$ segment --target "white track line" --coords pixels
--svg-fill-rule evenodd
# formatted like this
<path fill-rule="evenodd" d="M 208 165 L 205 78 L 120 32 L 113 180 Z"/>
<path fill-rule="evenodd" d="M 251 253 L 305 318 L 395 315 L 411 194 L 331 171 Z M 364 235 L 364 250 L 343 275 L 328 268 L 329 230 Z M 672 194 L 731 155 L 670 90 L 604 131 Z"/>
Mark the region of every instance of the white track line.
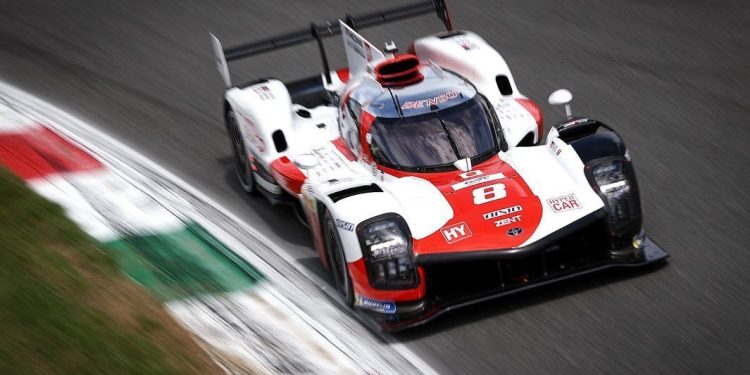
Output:
<path fill-rule="evenodd" d="M 137 167 L 145 168 L 150 174 L 155 174 L 193 196 L 222 214 L 260 243 L 270 249 L 298 272 L 303 275 L 318 288 L 330 296 L 335 295 L 327 283 L 301 266 L 277 244 L 190 184 L 142 154 L 142 153 L 100 130 L 96 127 L 29 93 L 0 80 L 0 94 L 12 105 L 32 113 L 50 127 L 79 144 L 101 159 L 110 168 L 128 180 L 133 181 L 133 173 L 141 177 L 145 176 Z M 392 336 L 383 333 L 380 338 L 388 345 L 380 345 L 378 352 L 395 352 L 409 364 L 413 369 L 395 368 L 385 360 L 393 355 L 383 353 L 377 358 L 367 358 L 367 353 L 376 349 L 377 342 L 370 340 L 367 344 L 358 343 L 370 332 L 358 325 L 351 325 L 351 320 L 341 316 L 341 310 L 320 305 L 314 319 L 301 311 L 312 309 L 294 305 L 295 298 L 291 298 L 290 309 L 304 319 L 327 339 L 352 358 L 371 362 L 371 368 L 377 373 L 401 373 L 416 370 L 425 374 L 437 374 L 439 373 L 408 348 L 395 340 Z M 221 241 L 234 250 L 245 248 L 238 253 L 261 272 L 265 274 L 283 293 L 305 298 L 304 286 L 296 285 L 278 272 L 277 268 L 267 262 L 245 246 L 232 235 L 213 224 L 212 220 L 205 218 L 196 220 Z M 189 205 L 181 196 L 159 194 L 164 198 L 170 198 L 172 205 L 181 201 Z M 326 322 L 319 322 L 324 316 L 329 316 Z M 328 305 L 331 301 L 319 301 Z"/>

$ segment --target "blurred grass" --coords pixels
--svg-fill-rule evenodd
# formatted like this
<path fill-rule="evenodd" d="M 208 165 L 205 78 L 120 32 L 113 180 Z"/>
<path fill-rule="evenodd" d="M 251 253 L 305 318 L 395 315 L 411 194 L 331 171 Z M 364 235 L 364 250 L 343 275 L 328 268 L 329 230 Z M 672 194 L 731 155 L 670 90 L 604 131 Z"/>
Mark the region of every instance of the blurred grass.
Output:
<path fill-rule="evenodd" d="M 199 346 L 163 309 L 161 305 L 119 272 L 115 264 L 95 243 L 64 215 L 62 208 L 38 196 L 11 174 L 0 168 L 0 374 L 208 374 L 221 372 Z"/>

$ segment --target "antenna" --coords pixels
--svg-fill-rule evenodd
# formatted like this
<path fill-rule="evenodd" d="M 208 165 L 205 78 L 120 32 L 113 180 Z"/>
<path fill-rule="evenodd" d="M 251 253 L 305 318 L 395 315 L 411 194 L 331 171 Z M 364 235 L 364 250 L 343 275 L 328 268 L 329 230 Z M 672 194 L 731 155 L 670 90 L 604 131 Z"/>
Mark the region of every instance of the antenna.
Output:
<path fill-rule="evenodd" d="M 395 42 L 391 40 L 390 42 L 386 42 L 384 47 L 384 51 L 392 58 L 398 52 L 398 48 L 395 43 Z"/>
<path fill-rule="evenodd" d="M 400 103 L 398 99 L 398 96 L 393 94 L 392 90 L 389 87 L 388 91 L 390 94 L 394 103 L 401 119 L 403 119 L 403 114 Z"/>

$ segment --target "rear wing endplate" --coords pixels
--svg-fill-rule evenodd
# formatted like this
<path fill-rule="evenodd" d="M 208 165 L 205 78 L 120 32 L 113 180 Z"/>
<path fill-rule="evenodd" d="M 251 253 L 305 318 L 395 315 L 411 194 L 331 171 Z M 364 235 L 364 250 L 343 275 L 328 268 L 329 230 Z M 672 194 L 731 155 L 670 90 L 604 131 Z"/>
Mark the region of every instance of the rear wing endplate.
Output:
<path fill-rule="evenodd" d="M 336 21 L 327 21 L 321 24 L 311 23 L 309 27 L 289 32 L 270 38 L 256 41 L 224 49 L 218 39 L 212 34 L 210 35 L 218 69 L 227 87 L 231 87 L 231 82 L 227 62 L 241 59 L 312 41 L 317 41 L 323 64 L 323 70 L 327 84 L 331 82 L 330 69 L 322 39 L 341 34 L 341 28 L 337 19 Z M 419 2 L 382 11 L 378 11 L 366 14 L 353 16 L 348 14 L 341 20 L 353 30 L 358 30 L 427 14 L 434 12 L 443 23 L 448 31 L 452 30 L 451 20 L 444 0 L 425 0 Z"/>

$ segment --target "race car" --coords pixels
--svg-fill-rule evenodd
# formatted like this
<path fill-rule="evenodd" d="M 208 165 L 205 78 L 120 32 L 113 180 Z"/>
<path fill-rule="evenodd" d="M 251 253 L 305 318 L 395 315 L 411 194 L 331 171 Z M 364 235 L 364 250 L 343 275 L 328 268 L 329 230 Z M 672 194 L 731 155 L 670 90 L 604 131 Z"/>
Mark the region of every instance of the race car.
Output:
<path fill-rule="evenodd" d="M 444 1 L 433 0 L 315 25 L 275 37 L 227 49 L 211 34 L 217 65 L 226 85 L 223 113 L 232 146 L 237 177 L 244 191 L 261 193 L 274 204 L 295 204 L 311 231 L 319 258 L 330 273 L 342 300 L 385 330 L 398 330 L 421 324 L 448 310 L 595 271 L 615 267 L 641 266 L 664 260 L 668 255 L 643 232 L 639 191 L 630 154 L 621 137 L 610 127 L 594 119 L 571 116 L 571 93 L 561 89 L 550 95 L 549 104 L 565 106 L 567 117 L 543 136 L 543 115 L 537 104 L 520 92 L 506 62 L 497 51 L 474 32 L 454 30 Z M 275 79 L 263 79 L 232 85 L 227 62 L 311 41 L 318 41 L 324 72 L 307 79 L 285 83 Z M 417 39 L 401 53 L 393 42 L 385 43 L 382 51 L 359 34 L 360 29 L 435 12 L 448 30 Z M 341 34 L 348 67 L 330 70 L 322 39 Z"/>

